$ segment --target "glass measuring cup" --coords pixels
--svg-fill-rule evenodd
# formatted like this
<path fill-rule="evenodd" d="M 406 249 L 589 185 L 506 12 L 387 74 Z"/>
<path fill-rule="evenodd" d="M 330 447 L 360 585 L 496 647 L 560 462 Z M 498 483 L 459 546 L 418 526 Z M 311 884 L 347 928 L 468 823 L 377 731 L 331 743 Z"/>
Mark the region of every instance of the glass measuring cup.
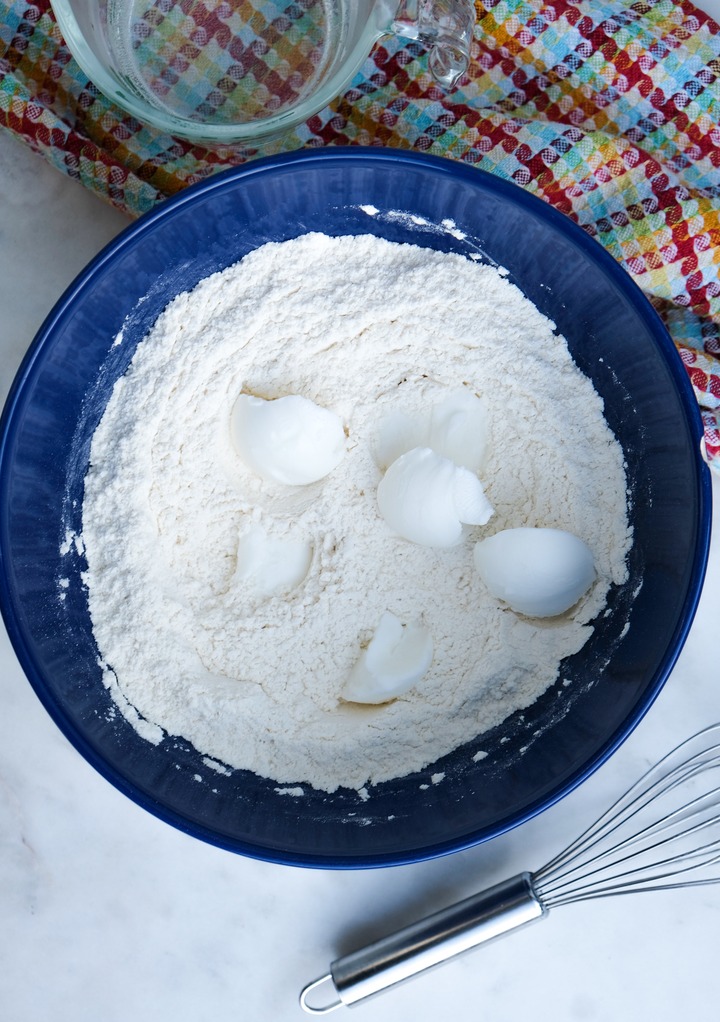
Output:
<path fill-rule="evenodd" d="M 305 121 L 345 89 L 379 38 L 393 34 L 420 41 L 428 50 L 428 65 L 437 82 L 451 89 L 467 67 L 475 17 L 473 0 L 190 0 L 50 0 L 66 43 L 79 65 L 105 96 L 141 121 L 183 138 L 212 143 L 255 142 L 275 136 Z"/>

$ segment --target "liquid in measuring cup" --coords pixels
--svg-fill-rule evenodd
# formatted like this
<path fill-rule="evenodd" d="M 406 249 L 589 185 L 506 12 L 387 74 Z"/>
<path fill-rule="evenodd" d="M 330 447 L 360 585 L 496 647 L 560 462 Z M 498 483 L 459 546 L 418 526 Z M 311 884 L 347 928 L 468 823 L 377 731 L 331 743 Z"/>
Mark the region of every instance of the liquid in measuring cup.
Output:
<path fill-rule="evenodd" d="M 253 0 L 107 0 L 108 40 L 119 70 L 148 103 L 180 118 L 214 124 L 239 124 L 262 120 L 298 106 L 318 89 L 341 51 L 345 27 L 342 6 L 334 0 L 297 0 L 293 2 Z"/>

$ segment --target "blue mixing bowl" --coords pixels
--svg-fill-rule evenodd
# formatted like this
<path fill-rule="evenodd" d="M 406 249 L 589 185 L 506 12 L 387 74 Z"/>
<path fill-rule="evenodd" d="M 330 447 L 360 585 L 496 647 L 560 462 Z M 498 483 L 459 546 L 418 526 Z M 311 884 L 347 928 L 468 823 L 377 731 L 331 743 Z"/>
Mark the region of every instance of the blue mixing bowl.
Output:
<path fill-rule="evenodd" d="M 538 813 L 582 782 L 630 733 L 660 691 L 684 642 L 697 604 L 706 562 L 710 525 L 710 476 L 700 456 L 701 422 L 685 372 L 662 323 L 629 277 L 581 228 L 519 188 L 461 163 L 399 151 L 353 149 L 309 151 L 252 163 L 187 190 L 129 228 L 97 257 L 58 302 L 27 353 L 3 413 L 0 457 L 0 602 L 12 643 L 30 683 L 64 734 L 101 774 L 140 805 L 183 831 L 230 850 L 278 862 L 327 867 L 374 866 L 420 860 L 491 838 Z M 604 399 L 607 420 L 625 451 L 634 537 L 628 583 L 611 591 L 608 609 L 584 649 L 564 663 L 562 675 L 574 683 L 563 688 L 559 682 L 526 711 L 432 766 L 446 775 L 441 786 L 419 787 L 430 771 L 381 784 L 367 802 L 350 789 L 292 798 L 276 793 L 276 782 L 239 769 L 197 784 L 209 772 L 195 748 L 172 737 L 152 746 L 112 709 L 111 697 L 103 686 L 81 576 L 85 563 L 79 549 L 60 557 L 66 530 L 79 530 L 90 439 L 116 379 L 124 372 L 136 346 L 171 299 L 267 241 L 288 240 L 313 229 L 333 235 L 366 233 L 468 255 L 480 249 L 499 265 L 565 336 L 575 360 Z M 418 217 L 434 225 L 450 218 L 459 230 L 439 232 L 417 222 Z M 361 206 L 415 216 L 371 216 Z M 480 747 L 490 755 L 474 764 L 471 752 Z M 58 581 L 62 575 L 71 583 L 60 599 Z M 111 346 L 122 327 L 124 344 Z"/>

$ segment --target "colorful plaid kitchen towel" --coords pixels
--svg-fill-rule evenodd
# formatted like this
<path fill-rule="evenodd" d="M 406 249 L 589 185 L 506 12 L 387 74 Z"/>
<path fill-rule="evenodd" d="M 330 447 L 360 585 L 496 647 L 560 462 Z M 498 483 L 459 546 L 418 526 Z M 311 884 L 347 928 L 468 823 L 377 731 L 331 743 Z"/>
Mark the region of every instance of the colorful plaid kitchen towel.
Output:
<path fill-rule="evenodd" d="M 134 216 L 189 184 L 257 156 L 309 146 L 357 144 L 409 147 L 470 163 L 517 183 L 570 216 L 622 263 L 664 318 L 689 374 L 705 423 L 705 443 L 709 461 L 720 471 L 720 27 L 687 0 L 479 0 L 471 68 L 454 93 L 444 94 L 428 75 L 426 53 L 415 43 L 388 38 L 377 45 L 346 93 L 297 130 L 259 149 L 225 147 L 212 151 L 143 126 L 103 98 L 70 57 L 46 0 L 0 0 L 0 122 L 54 165 Z M 165 1 L 148 0 L 149 10 Z"/>

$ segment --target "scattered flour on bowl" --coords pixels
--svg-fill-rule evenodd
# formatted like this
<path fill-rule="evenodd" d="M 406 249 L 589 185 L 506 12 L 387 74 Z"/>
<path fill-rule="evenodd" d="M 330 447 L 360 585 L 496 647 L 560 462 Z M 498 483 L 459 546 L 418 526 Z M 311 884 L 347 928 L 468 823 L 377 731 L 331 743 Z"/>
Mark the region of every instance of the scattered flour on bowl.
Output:
<path fill-rule="evenodd" d="M 421 769 L 531 703 L 556 680 L 561 660 L 584 646 L 611 583 L 624 581 L 630 541 L 622 451 L 603 418 L 602 402 L 549 321 L 493 268 L 456 256 L 367 236 L 334 238 L 313 234 L 282 244 L 268 244 L 174 300 L 138 347 L 128 371 L 116 384 L 92 442 L 82 515 L 89 606 L 106 682 L 121 710 L 147 739 L 180 734 L 218 764 L 251 769 L 284 785 L 355 789 Z M 464 385 L 482 397 L 490 411 L 489 453 L 482 483 L 496 512 L 486 526 L 467 528 L 464 542 L 449 551 L 423 548 L 394 536 L 377 510 L 376 491 L 381 474 L 372 456 L 380 421 L 391 412 L 424 408 Z M 473 567 L 473 542 L 502 529 L 525 525 L 563 528 L 581 537 L 593 550 L 598 575 L 595 584 L 569 615 L 540 621 L 518 616 L 489 596 Z M 341 416 L 347 432 L 346 453 L 338 468 L 318 483 L 294 488 L 263 482 L 242 465 L 230 438 L 231 409 L 240 391 L 269 399 L 298 393 Z M 357 706 L 340 700 L 342 685 L 385 610 L 405 621 L 421 619 L 434 639 L 433 666 L 415 688 L 386 706 Z M 286 596 L 254 597 L 236 571 L 239 539 L 258 524 L 271 536 L 310 540 L 314 552 L 307 579 Z"/>

